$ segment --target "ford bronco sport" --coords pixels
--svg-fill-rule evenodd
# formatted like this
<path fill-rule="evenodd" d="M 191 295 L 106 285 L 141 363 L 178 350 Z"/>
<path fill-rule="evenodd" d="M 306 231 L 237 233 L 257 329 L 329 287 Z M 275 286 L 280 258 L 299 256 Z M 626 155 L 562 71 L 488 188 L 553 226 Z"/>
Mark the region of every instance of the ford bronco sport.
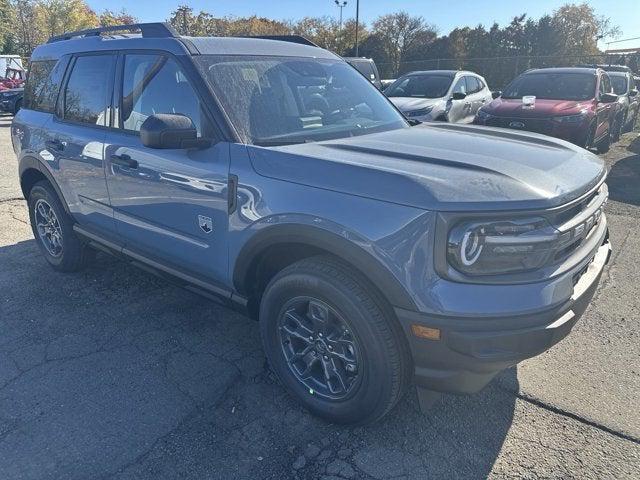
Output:
<path fill-rule="evenodd" d="M 258 319 L 267 358 L 285 388 L 313 413 L 335 422 L 368 424 L 386 415 L 412 383 L 426 407 L 438 392 L 472 393 L 481 389 L 500 371 L 550 348 L 568 334 L 590 302 L 610 253 L 604 206 L 607 199 L 606 169 L 596 156 L 567 142 L 525 132 L 449 124 L 411 125 L 371 83 L 343 60 L 299 37 L 263 38 L 184 38 L 162 23 L 87 30 L 53 38 L 33 52 L 23 107 L 14 119 L 11 132 L 34 235 L 45 258 L 56 270 L 68 272 L 82 268 L 96 248 L 115 253 L 148 270 L 173 278 L 187 288 L 240 309 Z"/>

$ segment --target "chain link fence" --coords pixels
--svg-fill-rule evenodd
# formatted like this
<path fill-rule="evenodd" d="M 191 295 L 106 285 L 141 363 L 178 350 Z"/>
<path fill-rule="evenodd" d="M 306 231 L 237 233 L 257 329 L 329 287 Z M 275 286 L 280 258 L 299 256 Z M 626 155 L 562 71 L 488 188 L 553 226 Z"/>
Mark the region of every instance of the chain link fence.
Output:
<path fill-rule="evenodd" d="M 588 64 L 626 65 L 638 73 L 640 65 L 640 53 L 622 55 L 610 55 L 606 54 L 575 56 L 522 56 L 475 58 L 444 58 L 409 61 L 403 62 L 398 66 L 388 63 L 377 63 L 378 68 L 383 79 L 396 78 L 406 73 L 423 70 L 467 70 L 475 72 L 483 76 L 487 81 L 491 89 L 497 90 L 502 89 L 514 78 L 528 69 L 550 67 L 567 67 Z"/>

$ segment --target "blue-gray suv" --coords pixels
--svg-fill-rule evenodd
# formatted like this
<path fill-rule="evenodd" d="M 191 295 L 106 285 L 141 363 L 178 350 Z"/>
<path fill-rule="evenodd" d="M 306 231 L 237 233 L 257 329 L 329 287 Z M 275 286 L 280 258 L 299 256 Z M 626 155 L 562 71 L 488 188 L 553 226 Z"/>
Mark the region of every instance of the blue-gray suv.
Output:
<path fill-rule="evenodd" d="M 568 334 L 590 302 L 610 253 L 604 206 L 608 196 L 605 166 L 596 156 L 571 144 L 540 135 L 484 127 L 410 122 L 364 77 L 342 59 L 299 37 L 257 38 L 184 38 L 164 24 L 140 24 L 75 32 L 51 39 L 33 52 L 23 105 L 10 128 L 34 235 L 46 260 L 58 271 L 80 270 L 97 249 L 119 254 L 137 266 L 180 282 L 185 288 L 232 306 L 258 319 L 267 358 L 284 387 L 310 411 L 334 422 L 367 424 L 383 417 L 413 383 L 427 406 L 435 392 L 471 393 L 480 390 L 500 371 L 548 349 Z"/>

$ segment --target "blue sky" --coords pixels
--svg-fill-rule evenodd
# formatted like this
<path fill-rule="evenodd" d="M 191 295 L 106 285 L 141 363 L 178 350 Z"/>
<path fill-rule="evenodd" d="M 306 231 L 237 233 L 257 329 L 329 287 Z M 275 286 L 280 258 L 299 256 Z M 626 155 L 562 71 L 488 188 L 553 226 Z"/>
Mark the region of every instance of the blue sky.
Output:
<path fill-rule="evenodd" d="M 440 0 L 360 0 L 361 18 L 369 23 L 379 15 L 399 10 L 405 10 L 412 14 L 421 15 L 429 22 L 435 24 L 439 29 L 441 34 L 445 34 L 457 26 L 473 26 L 479 23 L 490 25 L 495 21 L 501 24 L 508 23 L 513 16 L 525 12 L 536 18 L 557 8 L 568 0 L 509 1 L 505 0 L 458 0 L 454 2 L 444 2 Z M 231 15 L 246 16 L 254 14 L 276 19 L 296 19 L 306 16 L 339 15 L 333 0 L 137 0 L 133 1 L 95 0 L 88 0 L 88 4 L 97 11 L 107 9 L 118 10 L 123 7 L 142 21 L 164 21 L 179 3 L 191 6 L 195 11 L 204 10 L 219 16 Z M 589 4 L 593 6 L 598 14 L 606 14 L 623 30 L 623 38 L 640 37 L 640 18 L 637 0 L 589 0 Z M 345 18 L 355 17 L 356 0 L 347 0 L 348 4 L 344 11 Z M 575 0 L 579 3 L 583 0 Z"/>

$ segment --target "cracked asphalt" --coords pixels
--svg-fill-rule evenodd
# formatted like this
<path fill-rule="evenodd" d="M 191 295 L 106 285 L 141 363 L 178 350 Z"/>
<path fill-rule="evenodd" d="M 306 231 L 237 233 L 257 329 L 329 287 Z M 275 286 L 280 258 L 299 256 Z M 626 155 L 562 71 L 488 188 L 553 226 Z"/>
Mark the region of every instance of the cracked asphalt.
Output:
<path fill-rule="evenodd" d="M 569 337 L 548 352 L 503 373 L 481 393 L 470 397 L 444 396 L 426 416 L 421 414 L 412 391 L 386 419 L 372 427 L 346 428 L 327 424 L 309 415 L 286 394 L 266 368 L 256 323 L 101 253 L 87 271 L 69 276 L 52 271 L 41 257 L 32 236 L 17 179 L 17 165 L 9 140 L 10 117 L 0 117 L 0 479 L 277 479 L 576 478 L 640 479 L 640 203 L 640 137 L 630 133 L 605 156 L 611 170 L 608 212 L 614 255 L 596 299 Z"/>

